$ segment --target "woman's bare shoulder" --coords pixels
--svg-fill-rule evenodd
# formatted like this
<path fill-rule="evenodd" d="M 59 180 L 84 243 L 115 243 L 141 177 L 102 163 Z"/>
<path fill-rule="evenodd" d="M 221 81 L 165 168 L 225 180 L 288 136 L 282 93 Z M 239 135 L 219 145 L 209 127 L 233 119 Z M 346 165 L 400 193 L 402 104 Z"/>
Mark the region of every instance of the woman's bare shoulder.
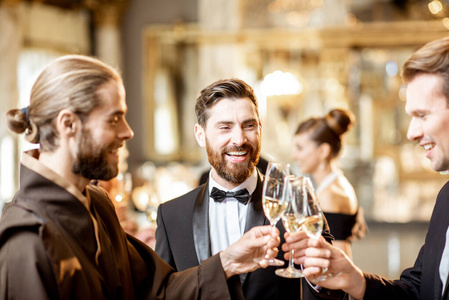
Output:
<path fill-rule="evenodd" d="M 354 214 L 357 209 L 357 205 L 353 205 L 352 200 L 349 196 L 337 181 L 336 181 L 330 185 L 320 193 L 319 198 L 320 204 L 323 211 L 330 212 L 348 214 Z"/>

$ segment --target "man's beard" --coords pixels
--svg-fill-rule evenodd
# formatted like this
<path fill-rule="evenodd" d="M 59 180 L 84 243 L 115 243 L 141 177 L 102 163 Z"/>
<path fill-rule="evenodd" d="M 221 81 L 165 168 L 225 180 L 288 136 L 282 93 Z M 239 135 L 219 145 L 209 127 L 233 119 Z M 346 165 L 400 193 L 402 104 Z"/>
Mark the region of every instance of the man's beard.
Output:
<path fill-rule="evenodd" d="M 251 176 L 253 171 L 259 160 L 260 150 L 260 140 L 255 150 L 251 145 L 247 144 L 243 145 L 240 147 L 232 147 L 224 149 L 219 152 L 214 150 L 210 145 L 208 140 L 206 138 L 206 149 L 208 157 L 209 162 L 213 168 L 214 168 L 218 175 L 227 181 L 236 184 L 240 184 L 242 183 Z M 235 151 L 247 151 L 250 156 L 250 160 L 239 163 L 231 163 L 230 162 L 228 166 L 225 157 L 227 152 L 232 152 Z"/>
<path fill-rule="evenodd" d="M 77 158 L 72 168 L 73 173 L 78 174 L 88 179 L 109 180 L 118 175 L 118 163 L 112 163 L 108 162 L 108 153 L 111 148 L 117 148 L 117 146 L 110 144 L 106 146 L 98 146 L 94 144 L 94 140 L 90 131 L 84 128 L 83 127 L 82 134 L 78 148 Z"/>

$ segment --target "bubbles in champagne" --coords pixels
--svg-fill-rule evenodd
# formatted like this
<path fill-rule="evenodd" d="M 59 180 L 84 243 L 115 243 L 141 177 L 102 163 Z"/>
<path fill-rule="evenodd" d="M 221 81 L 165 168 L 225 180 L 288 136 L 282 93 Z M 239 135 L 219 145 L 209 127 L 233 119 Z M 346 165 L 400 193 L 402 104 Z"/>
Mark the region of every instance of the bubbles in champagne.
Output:
<path fill-rule="evenodd" d="M 264 197 L 263 202 L 263 206 L 264 212 L 266 216 L 270 221 L 270 222 L 274 222 L 278 220 L 287 208 L 288 206 L 288 202 L 283 201 L 279 201 L 279 200 L 267 197 Z"/>
<path fill-rule="evenodd" d="M 316 215 L 308 217 L 303 221 L 302 228 L 310 238 L 317 238 L 320 236 L 323 229 L 323 220 L 321 216 L 319 215 Z"/>
<path fill-rule="evenodd" d="M 296 214 L 292 213 L 286 213 L 282 215 L 282 219 L 284 227 L 288 232 L 296 232 L 300 230 L 301 226 L 304 221 L 299 219 Z"/>

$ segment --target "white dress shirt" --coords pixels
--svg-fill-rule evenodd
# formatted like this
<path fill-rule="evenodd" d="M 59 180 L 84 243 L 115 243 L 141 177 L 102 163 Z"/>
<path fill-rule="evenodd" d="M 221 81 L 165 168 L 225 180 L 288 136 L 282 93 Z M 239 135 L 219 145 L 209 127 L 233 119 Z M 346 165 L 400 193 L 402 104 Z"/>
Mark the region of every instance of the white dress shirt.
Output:
<path fill-rule="evenodd" d="M 244 205 L 234 198 L 226 198 L 222 203 L 215 202 L 213 198 L 209 197 L 209 227 L 212 256 L 225 249 L 230 245 L 236 242 L 244 233 L 246 221 L 247 209 L 251 199 Z M 237 187 L 231 190 L 226 189 L 213 180 L 210 172 L 209 175 L 208 188 L 210 196 L 213 186 L 224 191 L 232 191 L 234 192 L 246 188 L 251 195 L 257 187 L 257 171 L 254 169 L 253 173 L 247 180 Z"/>
<path fill-rule="evenodd" d="M 226 198 L 222 203 L 215 202 L 213 198 L 209 197 L 209 228 L 211 244 L 211 248 L 212 256 L 225 249 L 230 245 L 238 240 L 243 235 L 245 228 L 248 204 L 252 201 L 252 197 L 245 206 L 234 198 Z M 209 196 L 214 186 L 224 191 L 232 191 L 234 192 L 246 188 L 251 195 L 252 195 L 257 186 L 257 172 L 255 169 L 252 175 L 247 180 L 237 187 L 232 190 L 229 190 L 223 187 L 213 180 L 210 171 L 208 184 Z M 309 284 L 315 291 L 319 293 L 321 288 L 320 286 L 312 284 L 306 279 Z"/>

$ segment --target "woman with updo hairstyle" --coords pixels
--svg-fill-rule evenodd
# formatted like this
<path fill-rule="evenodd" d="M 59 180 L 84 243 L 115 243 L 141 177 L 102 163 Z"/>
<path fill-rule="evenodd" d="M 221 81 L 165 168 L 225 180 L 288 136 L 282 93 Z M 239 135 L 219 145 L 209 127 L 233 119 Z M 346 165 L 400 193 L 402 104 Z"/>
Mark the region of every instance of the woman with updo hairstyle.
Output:
<path fill-rule="evenodd" d="M 330 228 L 331 233 L 335 239 L 332 244 L 344 251 L 348 256 L 352 257 L 350 241 L 363 237 L 366 231 L 366 225 L 353 188 L 338 166 L 337 161 L 342 148 L 342 138 L 355 122 L 355 118 L 350 111 L 342 109 L 333 109 L 323 117 L 313 117 L 299 124 L 293 140 L 293 158 L 298 164 L 301 173 L 311 176 L 315 184 L 319 201 Z"/>

